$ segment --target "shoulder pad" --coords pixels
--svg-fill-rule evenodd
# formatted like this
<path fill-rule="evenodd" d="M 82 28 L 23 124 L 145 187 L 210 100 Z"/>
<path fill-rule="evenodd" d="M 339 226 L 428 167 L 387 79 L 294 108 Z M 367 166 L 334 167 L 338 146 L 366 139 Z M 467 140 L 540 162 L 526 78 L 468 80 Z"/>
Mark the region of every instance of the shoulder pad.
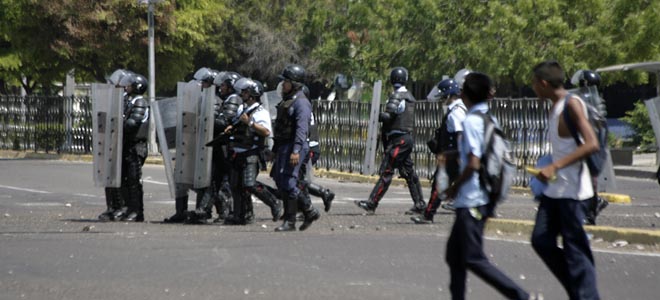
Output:
<path fill-rule="evenodd" d="M 233 94 L 229 96 L 224 102 L 228 104 L 232 104 L 239 105 L 243 104 L 243 101 L 241 97 L 236 94 Z"/>
<path fill-rule="evenodd" d="M 146 100 L 143 96 L 139 96 L 135 98 L 132 101 L 133 106 L 140 107 L 148 107 L 149 105 L 147 99 Z"/>

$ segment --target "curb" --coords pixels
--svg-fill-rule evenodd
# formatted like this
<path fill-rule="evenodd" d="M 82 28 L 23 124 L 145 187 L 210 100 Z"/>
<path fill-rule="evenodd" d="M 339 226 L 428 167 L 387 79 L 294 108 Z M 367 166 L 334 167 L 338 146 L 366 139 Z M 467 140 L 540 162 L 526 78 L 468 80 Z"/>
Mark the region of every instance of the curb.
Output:
<path fill-rule="evenodd" d="M 640 170 L 632 169 L 624 169 L 616 168 L 615 166 L 614 170 L 615 176 L 631 177 L 636 178 L 648 179 L 653 180 L 657 180 L 655 171 Z"/>
<path fill-rule="evenodd" d="M 583 226 L 586 232 L 592 234 L 594 238 L 600 238 L 608 242 L 614 242 L 620 240 L 624 240 L 630 243 L 636 244 L 655 245 L 660 244 L 660 231 L 628 228 L 621 228 L 606 226 L 587 226 Z M 510 233 L 518 233 L 531 235 L 534 227 L 534 221 L 526 220 L 502 219 L 489 219 L 486 225 L 486 229 L 492 231 L 498 231 Z"/>
<path fill-rule="evenodd" d="M 378 180 L 378 176 L 368 176 L 366 175 L 349 173 L 338 171 L 322 169 L 318 169 L 314 171 L 316 176 L 341 180 L 358 182 L 369 183 L 374 183 Z M 633 201 L 630 195 L 610 193 L 599 193 L 599 196 L 611 203 L 629 204 Z M 510 189 L 514 193 L 520 194 L 524 193 L 529 194 L 532 193 L 528 187 L 521 187 L 515 186 Z M 406 184 L 405 180 L 399 178 L 395 178 L 391 181 L 399 185 L 404 185 Z M 419 181 L 423 187 L 429 188 L 432 184 L 428 181 Z"/>

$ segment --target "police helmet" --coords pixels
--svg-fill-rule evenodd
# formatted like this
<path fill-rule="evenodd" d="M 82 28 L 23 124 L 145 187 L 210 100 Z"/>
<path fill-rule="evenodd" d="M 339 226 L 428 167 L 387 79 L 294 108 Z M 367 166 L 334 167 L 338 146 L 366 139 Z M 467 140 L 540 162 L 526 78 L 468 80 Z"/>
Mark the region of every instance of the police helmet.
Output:
<path fill-rule="evenodd" d="M 295 83 L 299 83 L 300 84 L 304 83 L 305 75 L 305 70 L 302 66 L 295 64 L 291 64 L 286 66 L 282 72 L 278 77 L 282 80 L 289 80 Z"/>
<path fill-rule="evenodd" d="M 454 79 L 454 80 L 458 86 L 461 90 L 463 89 L 463 85 L 465 81 L 465 77 L 469 74 L 473 72 L 472 71 L 468 69 L 461 69 L 455 74 Z"/>
<path fill-rule="evenodd" d="M 196 72 L 193 77 L 196 80 L 200 82 L 205 82 L 211 84 L 213 84 L 214 81 L 219 72 L 205 67 L 203 67 L 196 71 Z"/>
<path fill-rule="evenodd" d="M 336 75 L 334 82 L 335 88 L 338 89 L 346 90 L 350 88 L 349 84 L 348 79 L 345 74 L 340 73 Z"/>
<path fill-rule="evenodd" d="M 588 86 L 599 86 L 601 82 L 601 78 L 599 74 L 590 70 L 579 70 L 571 77 L 571 83 L 575 86 L 583 87 Z"/>
<path fill-rule="evenodd" d="M 458 96 L 460 92 L 460 89 L 458 85 L 454 79 L 445 79 L 441 81 L 440 81 L 437 86 L 438 92 L 435 97 L 439 97 L 445 99 L 451 96 Z"/>
<path fill-rule="evenodd" d="M 213 82 L 215 85 L 219 86 L 224 83 L 225 84 L 229 87 L 233 87 L 237 80 L 238 80 L 243 77 L 239 74 L 235 72 L 231 71 L 226 71 L 228 72 L 219 72 L 217 76 L 215 78 Z"/>
<path fill-rule="evenodd" d="M 396 67 L 391 71 L 390 76 L 390 82 L 393 86 L 397 87 L 402 86 L 406 84 L 408 80 L 408 71 L 406 68 L 402 67 Z"/>
<path fill-rule="evenodd" d="M 123 77 L 118 85 L 122 87 L 126 87 L 131 86 L 132 88 L 131 94 L 136 95 L 144 94 L 148 87 L 148 81 L 144 76 L 139 74 L 132 73 Z"/>
<path fill-rule="evenodd" d="M 264 87 L 259 81 L 244 77 L 236 81 L 233 87 L 237 92 L 237 93 L 241 93 L 243 91 L 247 91 L 249 94 L 251 96 L 258 100 L 260 99 L 264 92 Z"/>

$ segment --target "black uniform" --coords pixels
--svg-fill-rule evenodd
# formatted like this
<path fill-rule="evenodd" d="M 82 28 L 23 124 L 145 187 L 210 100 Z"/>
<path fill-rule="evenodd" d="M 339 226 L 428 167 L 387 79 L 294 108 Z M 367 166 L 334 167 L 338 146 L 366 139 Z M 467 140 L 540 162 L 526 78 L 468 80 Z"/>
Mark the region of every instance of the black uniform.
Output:
<path fill-rule="evenodd" d="M 225 220 L 225 224 L 234 225 L 241 225 L 253 222 L 250 216 L 254 215 L 251 195 L 254 195 L 270 208 L 273 221 L 277 221 L 281 215 L 281 204 L 278 203 L 276 196 L 271 193 L 265 186 L 257 181 L 257 176 L 260 170 L 260 156 L 265 146 L 265 138 L 260 136 L 246 124 L 238 122 L 233 128 L 229 143 L 230 163 L 231 164 L 230 183 L 233 201 L 233 215 Z M 247 109 L 245 113 L 249 116 L 259 111 L 263 111 L 264 109 L 260 104 Z"/>
<path fill-rule="evenodd" d="M 412 136 L 414 125 L 415 100 L 413 95 L 401 88 L 391 94 L 386 105 L 385 111 L 380 114 L 379 121 L 383 123 L 381 130 L 381 137 L 384 149 L 384 153 L 379 172 L 380 176 L 367 201 L 356 201 L 356 205 L 370 212 L 374 212 L 380 201 L 389 187 L 395 169 L 399 169 L 399 174 L 406 180 L 414 205 L 410 210 L 421 214 L 425 207 L 425 203 L 422 194 L 421 185 L 418 177 L 414 169 L 414 164 L 411 156 L 414 145 L 414 140 Z"/>
<path fill-rule="evenodd" d="M 141 169 L 145 161 L 148 154 L 147 145 L 147 140 L 149 128 L 148 118 L 149 116 L 148 111 L 149 107 L 148 102 L 143 96 L 125 96 L 123 139 L 122 166 L 122 181 L 121 186 L 123 199 L 125 200 L 126 208 L 124 215 L 119 215 L 123 221 L 137 221 L 139 222 L 144 220 L 143 209 L 143 188 L 141 180 L 142 173 Z"/>

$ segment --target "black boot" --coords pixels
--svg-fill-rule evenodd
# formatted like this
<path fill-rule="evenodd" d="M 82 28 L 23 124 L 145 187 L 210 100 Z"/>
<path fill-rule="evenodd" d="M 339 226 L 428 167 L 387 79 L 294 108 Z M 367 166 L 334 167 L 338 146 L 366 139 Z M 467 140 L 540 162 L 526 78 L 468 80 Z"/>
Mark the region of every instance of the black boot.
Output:
<path fill-rule="evenodd" d="M 303 223 L 299 228 L 300 231 L 303 231 L 310 227 L 312 223 L 320 218 L 320 214 L 316 208 L 312 206 L 306 210 L 303 211 L 303 214 L 304 218 Z"/>
<path fill-rule="evenodd" d="M 413 207 L 404 214 L 423 214 L 426 207 L 426 203 L 423 199 L 422 188 L 417 175 L 414 172 L 408 177 L 407 182 L 408 186 L 411 197 L 414 203 Z"/>
<path fill-rule="evenodd" d="M 296 221 L 297 206 L 298 208 L 296 199 L 290 198 L 286 193 L 282 193 L 284 205 L 284 220 L 283 224 L 275 229 L 276 232 L 296 231 L 295 223 Z"/>
<path fill-rule="evenodd" d="M 271 191 L 267 186 L 257 182 L 257 185 L 255 187 L 251 188 L 250 192 L 254 195 L 270 208 L 273 222 L 275 222 L 279 220 L 283 213 L 282 205 L 275 195 Z"/>
<path fill-rule="evenodd" d="M 357 206 L 363 209 L 369 214 L 374 214 L 377 206 L 378 205 L 370 201 L 359 200 L 355 200 L 354 203 Z"/>
<path fill-rule="evenodd" d="M 115 221 L 114 213 L 119 210 L 120 210 L 122 205 L 121 192 L 119 188 L 105 188 L 105 193 L 107 208 L 104 212 L 99 215 L 98 218 L 101 221 Z"/>
<path fill-rule="evenodd" d="M 186 219 L 186 212 L 188 204 L 188 196 L 186 195 L 187 196 L 177 197 L 175 199 L 175 205 L 176 213 L 168 218 L 165 218 L 163 222 L 166 223 L 183 223 Z"/>
<path fill-rule="evenodd" d="M 324 208 L 325 212 L 329 212 L 330 209 L 332 204 L 332 200 L 334 199 L 335 195 L 330 189 L 327 189 L 313 183 L 309 183 L 308 186 L 308 190 L 310 194 L 314 196 L 319 197 L 323 200 Z"/>
<path fill-rule="evenodd" d="M 291 221 L 285 220 L 283 223 L 283 224 L 276 228 L 275 229 L 276 233 L 277 232 L 296 231 L 295 222 L 296 221 Z"/>
<path fill-rule="evenodd" d="M 184 223 L 191 224 L 206 224 L 207 220 L 211 218 L 212 204 L 212 194 L 211 190 L 207 189 L 201 190 L 201 189 L 196 190 L 197 195 L 196 200 L 196 210 L 187 212 L 187 218 Z"/>
<path fill-rule="evenodd" d="M 309 227 L 312 223 L 320 218 L 320 214 L 316 208 L 312 205 L 311 200 L 308 195 L 304 193 L 300 193 L 298 196 L 298 202 L 302 209 L 304 220 L 303 218 L 303 223 L 299 228 L 300 231 L 303 231 Z"/>
<path fill-rule="evenodd" d="M 410 218 L 415 224 L 428 224 L 433 223 L 434 214 L 425 212 L 423 215 L 419 216 L 414 216 Z"/>
<path fill-rule="evenodd" d="M 141 183 L 132 183 L 127 188 L 128 196 L 126 200 L 128 208 L 128 212 L 125 216 L 121 218 L 122 221 L 131 222 L 144 222 L 143 207 L 143 191 Z"/>

